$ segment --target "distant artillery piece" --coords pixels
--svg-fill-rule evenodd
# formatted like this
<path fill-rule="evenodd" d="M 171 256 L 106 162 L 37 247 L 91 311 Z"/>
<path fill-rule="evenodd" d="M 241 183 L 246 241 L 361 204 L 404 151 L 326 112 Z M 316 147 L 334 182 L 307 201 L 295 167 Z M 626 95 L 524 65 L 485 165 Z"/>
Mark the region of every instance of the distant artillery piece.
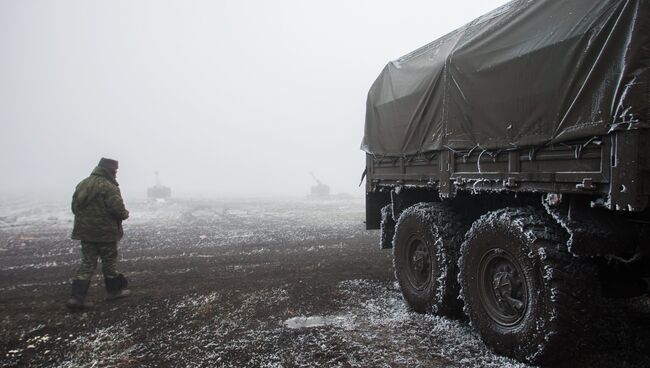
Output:
<path fill-rule="evenodd" d="M 316 181 L 317 185 L 311 187 L 311 196 L 316 197 L 328 197 L 330 193 L 330 189 L 328 185 L 324 184 L 318 179 L 317 179 L 313 173 L 314 172 L 310 172 L 310 174 L 315 181 Z"/>
<path fill-rule="evenodd" d="M 147 189 L 147 197 L 154 200 L 161 199 L 167 199 L 171 197 L 171 188 L 161 185 L 158 171 L 155 171 L 156 181 L 156 185 Z"/>

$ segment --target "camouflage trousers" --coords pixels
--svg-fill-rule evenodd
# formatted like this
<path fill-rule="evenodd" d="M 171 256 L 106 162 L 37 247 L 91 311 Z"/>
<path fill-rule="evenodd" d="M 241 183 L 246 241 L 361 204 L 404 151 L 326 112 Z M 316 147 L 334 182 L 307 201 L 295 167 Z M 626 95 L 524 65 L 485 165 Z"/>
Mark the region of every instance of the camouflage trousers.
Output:
<path fill-rule="evenodd" d="M 118 257 L 117 242 L 95 242 L 81 241 L 81 249 L 82 257 L 81 264 L 76 274 L 76 278 L 82 280 L 90 280 L 95 272 L 97 266 L 98 258 L 101 258 L 102 272 L 105 278 L 110 278 L 117 277 L 116 265 Z"/>

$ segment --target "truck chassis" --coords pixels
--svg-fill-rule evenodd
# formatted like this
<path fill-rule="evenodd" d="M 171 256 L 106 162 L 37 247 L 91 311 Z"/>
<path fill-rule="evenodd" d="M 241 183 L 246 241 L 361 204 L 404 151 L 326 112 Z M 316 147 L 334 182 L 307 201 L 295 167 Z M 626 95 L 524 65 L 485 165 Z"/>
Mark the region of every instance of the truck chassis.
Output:
<path fill-rule="evenodd" d="M 580 336 L 598 296 L 632 297 L 647 293 L 650 274 L 650 252 L 648 242 L 650 215 L 647 204 L 650 193 L 650 129 L 614 130 L 609 135 L 581 141 L 507 150 L 489 150 L 478 147 L 463 151 L 449 149 L 401 157 L 366 156 L 366 225 L 368 229 L 381 229 L 381 248 L 393 248 L 396 276 L 408 306 L 419 312 L 445 315 L 466 314 L 485 342 L 497 352 L 533 363 L 546 363 L 559 359 L 570 351 L 573 339 Z"/>

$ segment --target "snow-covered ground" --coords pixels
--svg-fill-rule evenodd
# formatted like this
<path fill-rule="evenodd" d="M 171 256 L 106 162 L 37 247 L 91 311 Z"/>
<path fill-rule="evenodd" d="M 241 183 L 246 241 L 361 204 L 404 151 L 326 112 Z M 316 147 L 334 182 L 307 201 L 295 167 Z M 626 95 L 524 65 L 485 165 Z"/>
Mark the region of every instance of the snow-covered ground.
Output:
<path fill-rule="evenodd" d="M 88 297 L 97 307 L 85 313 L 69 314 L 64 307 L 70 280 L 78 263 L 78 242 L 69 239 L 72 222 L 67 205 L 20 202 L 0 205 L 0 325 L 0 366 L 115 367 L 135 366 L 214 367 L 526 367 L 522 363 L 491 353 L 465 320 L 412 313 L 404 303 L 393 276 L 391 251 L 378 249 L 378 232 L 365 230 L 363 200 L 187 200 L 162 203 L 127 203 L 132 216 L 125 224 L 125 237 L 120 244 L 120 269 L 128 276 L 134 296 L 114 304 L 103 301 L 103 282 L 97 274 Z M 618 304 L 605 307 L 623 311 L 604 314 L 602 320 L 594 321 L 594 335 L 566 366 L 625 367 L 650 366 L 647 348 L 650 338 L 647 299 L 640 299 L 631 305 Z"/>

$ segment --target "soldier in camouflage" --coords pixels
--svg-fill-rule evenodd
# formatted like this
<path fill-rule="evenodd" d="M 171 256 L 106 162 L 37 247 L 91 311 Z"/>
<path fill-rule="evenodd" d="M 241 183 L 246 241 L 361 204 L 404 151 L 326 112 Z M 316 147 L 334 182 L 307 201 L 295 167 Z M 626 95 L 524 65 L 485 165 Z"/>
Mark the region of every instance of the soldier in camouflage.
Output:
<path fill-rule="evenodd" d="M 116 178 L 118 167 L 118 162 L 112 159 L 102 158 L 89 177 L 80 182 L 77 186 L 72 199 L 71 209 L 75 216 L 72 239 L 80 240 L 82 257 L 81 264 L 72 283 L 71 298 L 67 301 L 67 306 L 72 309 L 81 309 L 91 307 L 91 303 L 85 301 L 91 279 L 96 269 L 98 257 L 102 263 L 102 268 L 108 300 L 124 297 L 129 295 L 126 278 L 116 270 L 116 265 L 118 253 L 117 242 L 123 237 L 122 221 L 128 218 L 129 214 L 124 205 Z"/>

